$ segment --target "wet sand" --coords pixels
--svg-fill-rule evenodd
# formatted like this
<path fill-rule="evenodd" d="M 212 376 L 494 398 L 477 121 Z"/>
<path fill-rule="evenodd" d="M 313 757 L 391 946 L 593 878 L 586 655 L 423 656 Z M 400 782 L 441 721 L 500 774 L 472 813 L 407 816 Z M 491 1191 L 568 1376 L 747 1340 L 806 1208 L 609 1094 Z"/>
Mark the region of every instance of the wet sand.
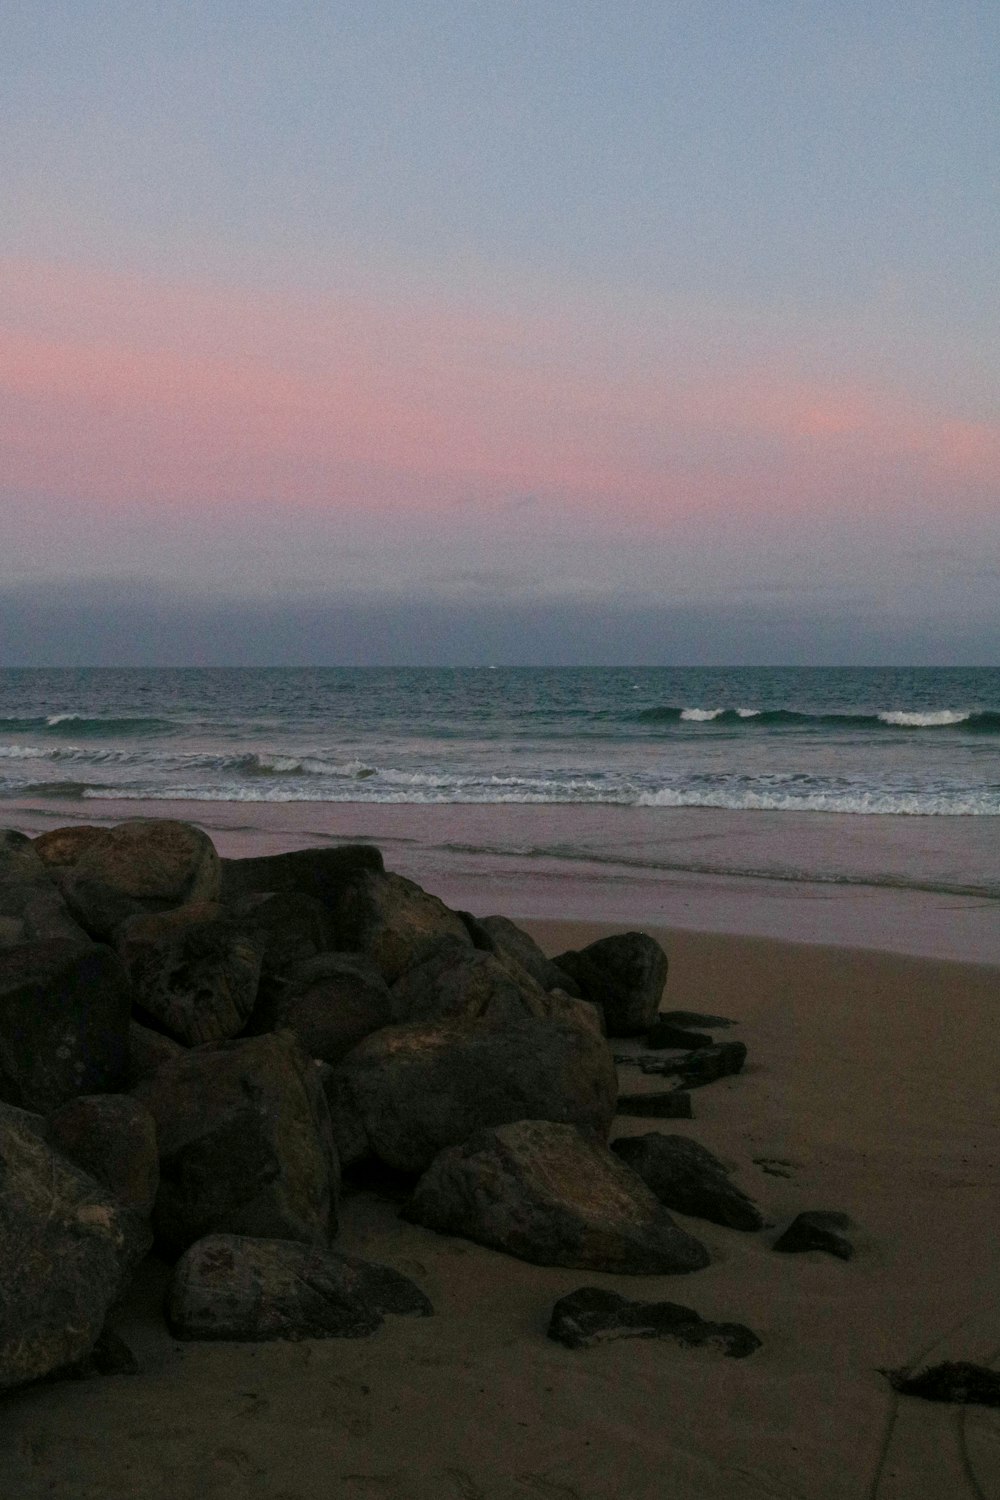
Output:
<path fill-rule="evenodd" d="M 393 1203 L 364 1192 L 346 1195 L 339 1246 L 398 1267 L 425 1287 L 437 1310 L 430 1320 L 390 1319 L 372 1339 L 266 1345 L 182 1345 L 170 1340 L 156 1317 L 164 1270 L 153 1265 L 131 1299 L 120 1327 L 142 1362 L 140 1375 L 43 1386 L 8 1396 L 0 1406 L 0 1495 L 6 1500 L 199 1500 L 206 1495 L 265 1500 L 383 1497 L 390 1500 L 847 1500 L 957 1500 L 1000 1495 L 1000 1412 L 932 1406 L 893 1394 L 878 1369 L 951 1358 L 995 1361 L 1000 1355 L 997 1218 L 1000 1184 L 1000 1083 L 995 1059 L 1000 969 L 875 952 L 668 929 L 662 936 L 672 959 L 665 1004 L 732 1015 L 750 1052 L 744 1073 L 693 1093 L 695 1118 L 663 1127 L 692 1136 L 725 1159 L 774 1225 L 747 1235 L 677 1216 L 710 1247 L 712 1265 L 689 1277 L 623 1277 L 541 1268 L 401 1222 Z M 586 1283 L 634 1296 L 683 1302 L 707 1317 L 746 1322 L 764 1344 L 740 1362 L 665 1342 L 634 1340 L 570 1352 L 544 1337 L 553 1300 Z M 770 1247 L 780 1228 L 802 1208 L 844 1209 L 858 1224 L 854 1260 L 775 1254 Z M 533 928 L 550 952 L 585 942 L 603 929 L 539 922 Z M 619 1117 L 614 1133 L 641 1133 L 654 1123 Z M 623 1066 L 623 1089 L 657 1085 Z"/>

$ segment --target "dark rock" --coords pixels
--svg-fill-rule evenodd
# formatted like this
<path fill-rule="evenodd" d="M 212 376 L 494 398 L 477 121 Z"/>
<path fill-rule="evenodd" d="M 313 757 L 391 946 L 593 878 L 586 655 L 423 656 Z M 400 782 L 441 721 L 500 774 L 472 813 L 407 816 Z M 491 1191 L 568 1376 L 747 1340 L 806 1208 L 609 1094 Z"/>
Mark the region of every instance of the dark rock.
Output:
<path fill-rule="evenodd" d="M 606 1046 L 596 1034 L 579 1025 L 527 1019 L 499 1026 L 487 1021 L 460 1019 L 388 1027 L 366 1038 L 343 1061 L 337 1071 L 337 1088 L 343 1090 L 345 1111 L 361 1123 L 371 1151 L 390 1167 L 413 1172 L 423 1171 L 442 1148 L 459 1143 L 480 1127 L 528 1118 L 556 1120 L 588 1127 L 606 1137 L 615 1108 L 617 1077 Z"/>
<path fill-rule="evenodd" d="M 700 1027 L 710 1031 L 715 1029 L 726 1028 L 738 1024 L 736 1021 L 717 1015 L 702 1013 L 686 1010 L 670 1010 L 659 1013 L 657 1020 L 683 1028 L 696 1028 Z"/>
<path fill-rule="evenodd" d="M 463 910 L 457 910 L 455 913 L 462 922 L 475 949 L 493 954 L 497 951 L 496 946 L 481 921 L 472 914 Z"/>
<path fill-rule="evenodd" d="M 845 1233 L 853 1227 L 850 1217 L 843 1213 L 834 1211 L 806 1211 L 798 1215 L 773 1245 L 774 1250 L 788 1253 L 821 1250 L 848 1261 L 853 1255 L 853 1246 Z"/>
<path fill-rule="evenodd" d="M 195 1243 L 176 1265 L 167 1301 L 167 1318 L 174 1336 L 184 1339 L 262 1340 L 368 1336 L 381 1325 L 385 1313 L 425 1316 L 433 1311 L 428 1299 L 409 1279 L 391 1268 L 292 1241 L 214 1234 Z"/>
<path fill-rule="evenodd" d="M 249 1029 L 257 1031 L 271 1028 L 262 1019 L 274 1006 L 285 989 L 284 980 L 291 969 L 337 947 L 333 920 L 328 908 L 316 897 L 293 891 L 273 894 L 250 894 L 225 904 L 224 911 L 253 941 L 261 956 L 258 1001 L 261 1019 L 255 1015 Z"/>
<path fill-rule="evenodd" d="M 493 951 L 512 959 L 531 975 L 544 990 L 559 989 L 572 996 L 579 998 L 581 991 L 568 972 L 549 959 L 530 935 L 504 916 L 494 915 L 483 918 L 479 923 L 493 944 Z"/>
<path fill-rule="evenodd" d="M 418 1183 L 404 1213 L 411 1220 L 442 1233 L 456 1234 L 537 1264 L 566 1266 L 633 1274 L 669 1274 L 695 1271 L 709 1263 L 705 1247 L 677 1226 L 645 1185 L 592 1135 L 571 1125 L 527 1119 L 477 1132 L 464 1143 L 440 1152 Z"/>
<path fill-rule="evenodd" d="M 135 1005 L 170 1035 L 187 1046 L 229 1039 L 241 1033 L 256 1003 L 263 947 L 245 928 L 231 920 L 218 903 L 187 904 L 167 912 L 129 918 L 117 929 L 116 946 L 131 980 Z"/>
<path fill-rule="evenodd" d="M 692 1108 L 690 1094 L 680 1089 L 649 1093 L 619 1096 L 617 1107 L 617 1114 L 634 1117 L 667 1119 L 692 1118 Z"/>
<path fill-rule="evenodd" d="M 335 1064 L 363 1038 L 392 1021 L 390 991 L 372 961 L 361 954 L 323 953 L 293 968 L 279 997 L 267 1010 L 268 1025 L 273 1029 L 284 1028 L 294 1033 L 304 1050 L 313 1058 Z"/>
<path fill-rule="evenodd" d="M 174 1256 L 208 1233 L 251 1234 L 325 1244 L 335 1230 L 339 1175 L 329 1112 L 316 1068 L 289 1034 L 209 1044 L 185 1052 L 135 1089 L 134 1093 L 155 1118 L 160 1154 L 160 1185 L 152 1219 L 158 1243 L 165 1253 Z"/>
<path fill-rule="evenodd" d="M 132 1375 L 139 1373 L 139 1364 L 133 1352 L 120 1336 L 106 1328 L 100 1335 L 92 1350 L 84 1358 L 55 1373 L 58 1378 L 89 1379 L 97 1377 Z"/>
<path fill-rule="evenodd" d="M 373 844 L 355 844 L 336 847 L 307 848 L 274 855 L 221 860 L 221 892 L 223 900 L 229 902 L 251 894 L 296 892 L 314 898 L 328 909 L 338 904 L 346 884 L 362 872 L 381 873 L 384 868 L 383 856 Z"/>
<path fill-rule="evenodd" d="M 596 1344 L 619 1338 L 670 1338 L 686 1347 L 707 1346 L 731 1358 L 745 1358 L 762 1345 L 760 1340 L 747 1326 L 737 1323 L 716 1323 L 704 1320 L 692 1309 L 670 1302 L 645 1302 L 629 1300 L 611 1291 L 585 1286 L 558 1300 L 554 1306 L 547 1332 L 548 1337 L 572 1349 L 590 1347 Z"/>
<path fill-rule="evenodd" d="M 147 1225 L 74 1165 L 42 1140 L 37 1121 L 26 1125 L 21 1111 L 0 1105 L 0 1356 L 0 1390 L 37 1380 L 87 1356 L 98 1341 L 108 1312 L 151 1241 Z"/>
<path fill-rule="evenodd" d="M 129 1059 L 126 1076 L 127 1087 L 131 1089 L 144 1080 L 151 1077 L 163 1066 L 184 1052 L 183 1046 L 171 1038 L 133 1020 L 129 1023 L 128 1034 Z"/>
<path fill-rule="evenodd" d="M 646 1045 L 652 1049 L 672 1049 L 693 1050 L 714 1045 L 713 1039 L 710 1034 L 686 1030 L 673 1024 L 659 1019 L 650 1030 L 646 1038 Z"/>
<path fill-rule="evenodd" d="M 747 1056 L 746 1044 L 738 1041 L 730 1041 L 700 1048 L 657 1070 L 678 1075 L 686 1088 L 702 1087 L 723 1077 L 737 1074 L 742 1070 Z"/>
<path fill-rule="evenodd" d="M 662 1204 L 669 1209 L 738 1230 L 755 1231 L 763 1227 L 764 1219 L 756 1204 L 731 1182 L 729 1172 L 715 1156 L 700 1144 L 684 1136 L 651 1132 L 642 1136 L 622 1137 L 612 1142 L 611 1149 L 639 1175 Z"/>
<path fill-rule="evenodd" d="M 159 1180 L 159 1164 L 155 1125 L 152 1116 L 137 1100 L 126 1094 L 80 1096 L 67 1102 L 49 1118 L 48 1126 L 50 1143 L 106 1188 L 120 1201 L 147 1218 L 151 1214 Z"/>
<path fill-rule="evenodd" d="M 497 1022 L 532 1016 L 539 1017 L 547 1013 L 547 994 L 532 977 L 511 961 L 471 948 L 468 942 L 449 935 L 437 940 L 423 960 L 405 971 L 393 985 L 391 992 L 392 1020 L 397 1023 L 456 1017 L 487 1017 Z"/>
<path fill-rule="evenodd" d="M 943 1363 L 927 1368 L 916 1375 L 910 1375 L 906 1369 L 882 1371 L 896 1391 L 931 1401 L 1000 1407 L 1000 1372 L 985 1366 L 965 1361 Z"/>
<path fill-rule="evenodd" d="M 117 1089 L 124 1085 L 127 1065 L 130 994 L 127 978 L 118 957 L 107 947 L 65 940 L 23 944 L 0 952 L 0 1100 L 47 1113 L 73 1096 Z"/>
<path fill-rule="evenodd" d="M 648 1031 L 655 1021 L 667 974 L 667 957 L 661 946 L 646 934 L 629 932 L 601 939 L 578 951 L 570 951 L 558 956 L 554 961 L 558 968 L 567 972 L 579 987 L 582 997 L 602 1007 L 609 1036 L 628 1036 Z"/>
<path fill-rule="evenodd" d="M 346 1080 L 340 1070 L 317 1059 L 314 1064 L 329 1108 L 333 1137 L 339 1162 L 344 1170 L 374 1161 L 361 1114 L 354 1101 Z"/>
<path fill-rule="evenodd" d="M 73 915 L 96 940 L 108 940 L 122 921 L 132 916 L 159 912 L 183 905 L 215 901 L 219 895 L 220 873 L 219 857 L 207 835 L 190 824 L 169 820 L 137 820 L 123 823 L 108 831 L 107 839 L 93 842 L 65 874 L 61 887 Z"/>
<path fill-rule="evenodd" d="M 49 830 L 33 839 L 32 846 L 45 866 L 63 869 L 74 866 L 85 851 L 108 840 L 110 829 L 84 824 L 76 824 Z"/>
<path fill-rule="evenodd" d="M 365 953 L 373 960 L 390 986 L 408 969 L 422 960 L 441 937 L 452 935 L 474 951 L 470 937 L 461 919 L 438 899 L 404 877 L 388 873 L 361 873 L 348 882 L 341 895 L 335 913 L 339 947 L 348 951 Z"/>
<path fill-rule="evenodd" d="M 83 944 L 88 941 L 87 935 L 71 915 L 59 890 L 46 866 L 40 857 L 33 841 L 13 830 L 0 829 L 0 949 L 33 942 L 72 941 Z"/>

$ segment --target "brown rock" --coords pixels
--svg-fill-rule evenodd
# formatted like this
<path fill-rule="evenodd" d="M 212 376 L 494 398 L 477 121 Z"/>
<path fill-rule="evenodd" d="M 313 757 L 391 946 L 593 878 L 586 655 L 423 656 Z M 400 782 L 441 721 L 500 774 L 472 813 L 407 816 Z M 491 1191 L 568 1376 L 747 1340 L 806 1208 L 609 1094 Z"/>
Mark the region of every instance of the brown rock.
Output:
<path fill-rule="evenodd" d="M 390 993 L 379 971 L 369 959 L 359 954 L 325 953 L 294 967 L 278 1000 L 269 1008 L 268 1023 L 274 1029 L 287 1029 L 293 1033 L 309 1056 L 331 1063 L 339 1062 L 362 1038 L 392 1022 Z"/>
<path fill-rule="evenodd" d="M 473 950 L 471 940 L 461 919 L 438 899 L 407 879 L 396 874 L 367 872 L 354 877 L 344 889 L 335 912 L 339 945 L 343 950 L 366 953 L 375 962 L 387 983 L 391 985 L 408 969 L 421 961 L 438 939 L 449 934 Z"/>
<path fill-rule="evenodd" d="M 628 1036 L 648 1031 L 655 1022 L 667 975 L 668 962 L 664 950 L 653 938 L 639 932 L 628 932 L 603 938 L 578 951 L 567 951 L 554 960 L 556 965 L 570 974 L 585 999 L 601 1006 L 609 1036 Z"/>
<path fill-rule="evenodd" d="M 159 1182 L 159 1164 L 155 1125 L 152 1116 L 136 1099 L 124 1094 L 80 1096 L 66 1103 L 49 1118 L 48 1127 L 50 1143 L 103 1186 L 118 1200 L 146 1218 L 151 1214 Z"/>
<path fill-rule="evenodd" d="M 134 820 L 109 829 L 107 840 L 96 841 L 84 851 L 63 879 L 63 891 L 72 914 L 91 935 L 101 940 L 108 938 L 122 921 L 131 916 L 167 910 L 182 905 L 216 900 L 219 894 L 220 872 L 218 855 L 206 834 L 190 824 L 168 820 Z"/>
<path fill-rule="evenodd" d="M 71 915 L 49 871 L 39 857 L 35 844 L 25 836 L 12 830 L 0 829 L 0 948 L 11 947 L 24 943 L 54 941 L 88 942 L 87 935 Z"/>
<path fill-rule="evenodd" d="M 106 828 L 82 824 L 76 824 L 49 830 L 33 839 L 32 845 L 42 862 L 49 867 L 66 868 L 75 866 L 82 854 L 89 849 L 107 841 L 110 831 Z"/>

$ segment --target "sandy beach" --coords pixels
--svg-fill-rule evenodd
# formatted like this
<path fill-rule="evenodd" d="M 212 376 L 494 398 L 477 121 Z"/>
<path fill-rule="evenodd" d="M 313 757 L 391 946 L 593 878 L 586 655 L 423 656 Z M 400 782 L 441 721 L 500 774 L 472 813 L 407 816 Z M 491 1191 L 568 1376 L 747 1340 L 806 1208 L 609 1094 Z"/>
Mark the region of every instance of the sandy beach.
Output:
<path fill-rule="evenodd" d="M 665 1004 L 731 1015 L 750 1051 L 745 1072 L 694 1093 L 694 1119 L 664 1126 L 702 1142 L 730 1166 L 775 1227 L 750 1235 L 679 1217 L 710 1249 L 712 1265 L 689 1277 L 621 1277 L 538 1267 L 402 1222 L 395 1202 L 364 1190 L 345 1193 L 339 1247 L 397 1267 L 415 1279 L 435 1303 L 433 1319 L 392 1319 L 371 1339 L 252 1345 L 177 1344 L 157 1318 L 167 1268 L 151 1263 L 122 1314 L 120 1329 L 142 1364 L 140 1375 L 37 1386 L 3 1402 L 0 1494 L 13 1500 L 191 1500 L 204 1496 L 307 1500 L 330 1496 L 428 1500 L 715 1500 L 885 1500 L 1000 1495 L 1000 1412 L 934 1405 L 894 1395 L 879 1370 L 956 1358 L 993 1362 L 1000 1358 L 1000 1308 L 996 1294 L 1000 1119 L 995 1040 L 1000 973 L 995 967 L 764 939 L 658 930 L 672 960 Z M 660 1341 L 631 1340 L 570 1352 L 544 1337 L 555 1298 L 585 1284 L 687 1304 L 706 1317 L 747 1323 L 763 1341 L 756 1354 L 738 1361 Z M 770 1249 L 780 1227 L 803 1208 L 840 1208 L 858 1224 L 855 1259 L 845 1263 L 818 1252 L 786 1257 Z M 606 928 L 540 921 L 531 928 L 550 953 L 588 941 Z M 658 1081 L 622 1065 L 622 1090 L 652 1088 Z M 614 1134 L 641 1133 L 655 1122 L 618 1117 Z"/>

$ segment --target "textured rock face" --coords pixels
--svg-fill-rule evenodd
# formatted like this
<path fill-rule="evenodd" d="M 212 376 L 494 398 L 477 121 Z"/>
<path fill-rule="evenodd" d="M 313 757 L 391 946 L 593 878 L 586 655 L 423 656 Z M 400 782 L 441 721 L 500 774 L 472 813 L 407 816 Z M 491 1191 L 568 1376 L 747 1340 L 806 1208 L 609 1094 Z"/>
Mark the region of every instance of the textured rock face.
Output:
<path fill-rule="evenodd" d="M 852 1259 L 854 1248 L 847 1232 L 854 1227 L 848 1215 L 838 1211 L 811 1210 L 800 1213 L 773 1245 L 773 1249 L 785 1253 L 797 1253 L 815 1250 L 820 1250 L 845 1260 Z"/>
<path fill-rule="evenodd" d="M 50 1117 L 48 1125 L 50 1143 L 103 1186 L 118 1200 L 146 1218 L 152 1212 L 159 1181 L 159 1165 L 155 1124 L 151 1115 L 139 1102 L 129 1095 L 109 1095 L 81 1096 L 69 1101 Z"/>
<path fill-rule="evenodd" d="M 613 1339 L 628 1338 L 669 1338 L 686 1347 L 707 1346 L 728 1357 L 744 1358 L 761 1346 L 761 1340 L 745 1325 L 734 1323 L 715 1323 L 703 1319 L 694 1310 L 672 1302 L 644 1302 L 627 1299 L 604 1289 L 584 1287 L 560 1299 L 554 1306 L 547 1333 L 548 1337 L 570 1348 L 584 1348 Z"/>
<path fill-rule="evenodd" d="M 231 921 L 217 902 L 182 906 L 169 912 L 129 918 L 118 929 L 116 945 L 131 981 L 135 1004 L 173 1037 L 187 1046 L 233 1038 L 243 1029 L 256 1003 L 263 944 L 239 924 Z"/>
<path fill-rule="evenodd" d="M 319 900 L 327 908 L 338 903 L 346 885 L 358 874 L 383 872 L 384 864 L 380 851 L 373 845 L 359 844 L 328 848 L 304 849 L 274 855 L 241 859 L 222 860 L 222 898 L 228 902 L 253 893 L 297 892 Z"/>
<path fill-rule="evenodd" d="M 470 948 L 468 942 L 450 936 L 440 939 L 426 959 L 406 971 L 392 986 L 392 1019 L 398 1023 L 455 1017 L 487 1017 L 496 1022 L 545 1015 L 548 1009 L 546 993 L 530 975 L 513 962 Z"/>
<path fill-rule="evenodd" d="M 536 980 L 545 990 L 560 989 L 573 996 L 579 995 L 578 987 L 568 974 L 546 956 L 534 939 L 509 919 L 499 914 L 479 919 L 477 926 L 484 931 L 496 952 L 514 960 Z"/>
<path fill-rule="evenodd" d="M 133 1020 L 129 1023 L 128 1036 L 129 1057 L 126 1078 L 127 1087 L 131 1089 L 144 1080 L 151 1077 L 166 1063 L 181 1055 L 184 1050 L 181 1044 Z"/>
<path fill-rule="evenodd" d="M 316 898 L 293 891 L 271 894 L 249 894 L 226 904 L 224 910 L 260 950 L 261 958 L 258 1004 L 262 1025 L 252 1024 L 252 1030 L 270 1030 L 269 1010 L 285 989 L 285 979 L 292 968 L 336 947 L 333 920 L 327 908 Z"/>
<path fill-rule="evenodd" d="M 392 1020 L 390 993 L 376 966 L 362 955 L 326 953 L 296 966 L 289 975 L 283 991 L 269 1011 L 268 1019 L 271 1026 L 291 1030 L 310 1057 L 332 1063 L 338 1062 L 363 1038 L 389 1024 Z"/>
<path fill-rule="evenodd" d="M 186 1339 L 261 1340 L 366 1336 L 378 1329 L 386 1313 L 425 1316 L 433 1311 L 427 1298 L 410 1280 L 393 1269 L 291 1241 L 214 1234 L 199 1241 L 186 1252 L 175 1268 L 167 1304 L 167 1319 L 175 1336 Z"/>
<path fill-rule="evenodd" d="M 0 829 L 0 948 L 41 941 L 88 941 L 87 935 L 71 915 L 59 890 L 33 842 L 23 835 L 12 830 Z"/>
<path fill-rule="evenodd" d="M 395 874 L 367 872 L 355 877 L 345 888 L 339 899 L 336 911 L 338 946 L 345 950 L 365 953 L 373 960 L 390 986 L 408 969 L 421 961 L 438 939 L 450 935 L 472 950 L 471 939 L 459 916 L 413 882 Z"/>
<path fill-rule="evenodd" d="M 149 1232 L 140 1219 L 106 1193 L 95 1181 L 51 1149 L 41 1137 L 39 1126 L 19 1111 L 0 1106 L 0 1390 L 24 1384 L 86 1357 L 97 1342 L 107 1313 L 134 1266 L 149 1246 Z"/>
<path fill-rule="evenodd" d="M 124 1085 L 127 1062 L 130 996 L 127 978 L 118 958 L 108 947 L 62 940 L 24 944 L 0 952 L 0 1100 L 47 1113 L 75 1095 L 113 1090 Z"/>
<path fill-rule="evenodd" d="M 423 1171 L 442 1148 L 459 1143 L 480 1127 L 528 1118 L 557 1120 L 587 1127 L 606 1137 L 614 1112 L 618 1081 L 607 1047 L 597 1035 L 581 1026 L 530 1019 L 498 1026 L 484 1020 L 453 1020 L 393 1026 L 371 1035 L 350 1052 L 335 1073 L 345 1112 L 357 1119 L 373 1153 L 387 1165 L 410 1172 Z"/>
<path fill-rule="evenodd" d="M 405 1216 L 439 1232 L 457 1234 L 534 1263 L 638 1274 L 685 1273 L 706 1266 L 709 1257 L 701 1243 L 677 1227 L 642 1181 L 590 1135 L 570 1126 L 542 1120 L 525 1120 L 478 1132 L 465 1143 L 441 1152 L 418 1183 Z"/>
<path fill-rule="evenodd" d="M 135 1095 L 155 1118 L 160 1154 L 160 1185 L 152 1218 L 157 1240 L 167 1254 L 178 1254 L 206 1234 L 219 1233 L 257 1235 L 325 1244 L 335 1229 L 339 1174 L 328 1109 L 316 1068 L 289 1035 L 279 1035 L 206 1045 L 182 1054 L 136 1088 Z"/>
<path fill-rule="evenodd" d="M 93 937 L 105 941 L 127 917 L 166 910 L 178 906 L 218 899 L 221 863 L 208 836 L 190 824 L 168 820 L 139 820 L 121 824 L 108 831 L 108 836 L 85 849 L 63 878 L 63 890 L 72 914 Z"/>
<path fill-rule="evenodd" d="M 655 1021 L 667 976 L 668 959 L 661 946 L 648 935 L 629 932 L 601 939 L 578 951 L 568 951 L 553 960 L 559 969 L 565 970 L 577 984 L 584 998 L 602 1007 L 609 1036 L 628 1036 L 648 1031 Z"/>
<path fill-rule="evenodd" d="M 732 1183 L 728 1171 L 714 1155 L 698 1143 L 683 1136 L 651 1132 L 640 1137 L 623 1137 L 613 1142 L 611 1149 L 640 1176 L 661 1203 L 669 1209 L 738 1230 L 754 1231 L 763 1227 L 763 1216 L 755 1203 Z"/>
<path fill-rule="evenodd" d="M 32 840 L 32 845 L 42 862 L 48 867 L 63 869 L 74 866 L 86 850 L 108 839 L 110 830 L 90 825 L 79 824 L 49 830 Z"/>

